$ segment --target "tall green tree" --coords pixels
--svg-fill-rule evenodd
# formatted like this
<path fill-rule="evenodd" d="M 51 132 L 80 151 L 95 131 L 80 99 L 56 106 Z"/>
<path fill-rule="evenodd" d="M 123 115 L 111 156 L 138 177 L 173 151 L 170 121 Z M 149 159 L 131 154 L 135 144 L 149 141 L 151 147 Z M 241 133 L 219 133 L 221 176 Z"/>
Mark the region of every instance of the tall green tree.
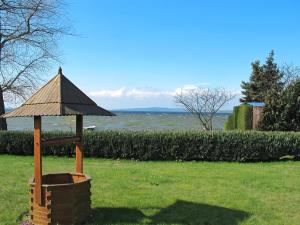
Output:
<path fill-rule="evenodd" d="M 262 72 L 263 70 L 261 64 L 260 66 L 260 61 L 257 60 L 251 64 L 252 68 L 252 72 L 250 77 L 250 81 L 248 82 L 242 81 L 241 86 L 243 90 L 242 92 L 243 96 L 240 100 L 242 102 L 251 102 L 255 101 L 259 102 L 262 101 L 262 96 L 261 92 L 259 88 L 259 84 L 262 78 Z"/>
<path fill-rule="evenodd" d="M 282 80 L 283 75 L 278 66 L 274 61 L 274 51 L 272 50 L 266 60 L 264 65 L 260 65 L 260 61 L 256 61 L 250 65 L 252 65 L 252 71 L 249 82 L 242 81 L 242 85 L 241 83 L 243 97 L 239 100 L 242 102 L 250 102 L 254 101 L 263 102 L 265 101 L 266 97 L 270 91 L 273 92 L 273 91 L 278 92 L 282 89 L 283 85 Z"/>
<path fill-rule="evenodd" d="M 284 82 L 282 81 L 283 75 L 283 73 L 278 66 L 274 61 L 274 51 L 272 50 L 267 58 L 265 63 L 263 66 L 263 79 L 261 83 L 260 84 L 260 90 L 262 94 L 264 100 L 268 94 L 268 92 L 270 92 L 275 93 L 273 92 L 279 93 L 283 88 Z"/>
<path fill-rule="evenodd" d="M 300 131 L 300 78 L 297 78 L 292 81 L 286 85 L 286 87 L 279 92 L 275 91 L 269 92 L 266 98 L 266 104 L 264 108 L 263 115 L 262 119 L 260 120 L 258 125 L 258 129 L 262 130 L 271 131 Z"/>

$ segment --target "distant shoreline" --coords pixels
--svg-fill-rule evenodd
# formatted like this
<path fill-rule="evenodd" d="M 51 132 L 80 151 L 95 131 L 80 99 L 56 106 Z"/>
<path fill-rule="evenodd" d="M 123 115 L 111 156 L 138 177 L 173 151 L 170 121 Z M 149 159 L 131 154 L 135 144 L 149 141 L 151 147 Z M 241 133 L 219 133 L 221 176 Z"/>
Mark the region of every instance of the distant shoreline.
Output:
<path fill-rule="evenodd" d="M 185 109 L 181 108 L 172 108 L 154 107 L 149 107 L 145 108 L 133 108 L 115 109 L 114 109 L 110 111 L 116 112 L 133 113 L 172 113 L 170 114 L 177 113 L 185 113 L 190 114 Z M 228 114 L 232 113 L 232 110 L 221 110 L 216 114 Z"/>
<path fill-rule="evenodd" d="M 138 111 L 116 110 L 110 110 L 114 113 L 118 113 L 131 114 L 190 114 L 189 112 L 183 111 L 182 112 L 178 111 Z M 227 111 L 223 112 L 221 111 L 215 114 L 218 115 L 228 115 L 232 113 L 230 112 L 225 112 Z"/>
<path fill-rule="evenodd" d="M 115 113 L 125 113 L 134 114 L 132 113 L 141 114 L 149 113 L 154 114 L 161 114 L 159 113 L 166 114 L 190 114 L 190 113 L 181 108 L 172 108 L 154 107 L 150 107 L 146 108 L 133 108 L 115 109 L 109 110 Z M 216 114 L 225 114 L 223 115 L 231 114 L 232 112 L 232 110 L 221 110 Z M 13 110 L 15 108 L 6 108 L 6 112 L 9 112 Z"/>

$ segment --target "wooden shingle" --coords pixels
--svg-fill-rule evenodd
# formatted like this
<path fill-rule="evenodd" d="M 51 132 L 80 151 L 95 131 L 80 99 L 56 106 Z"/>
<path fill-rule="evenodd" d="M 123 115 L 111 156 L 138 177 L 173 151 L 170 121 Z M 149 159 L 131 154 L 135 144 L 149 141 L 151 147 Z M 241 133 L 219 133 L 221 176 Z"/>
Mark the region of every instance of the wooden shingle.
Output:
<path fill-rule="evenodd" d="M 53 78 L 33 95 L 23 104 L 19 107 L 14 110 L 3 115 L 3 117 L 15 117 L 38 116 L 56 116 L 79 115 L 89 115 L 110 116 L 114 116 L 114 114 L 100 107 L 69 80 L 63 75 L 61 68 L 60 67 L 58 74 Z"/>

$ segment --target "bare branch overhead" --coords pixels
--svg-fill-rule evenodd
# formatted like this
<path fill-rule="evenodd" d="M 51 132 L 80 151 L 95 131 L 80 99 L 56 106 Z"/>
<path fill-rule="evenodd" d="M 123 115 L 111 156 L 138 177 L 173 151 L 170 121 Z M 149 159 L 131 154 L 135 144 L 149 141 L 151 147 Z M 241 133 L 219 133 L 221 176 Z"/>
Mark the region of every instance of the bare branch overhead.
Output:
<path fill-rule="evenodd" d="M 0 0 L 0 115 L 5 113 L 4 101 L 16 101 L 26 99 L 40 84 L 44 76 L 46 71 L 53 62 L 59 60 L 59 55 L 57 50 L 58 40 L 64 35 L 71 34 L 69 23 L 64 12 L 65 7 L 64 0 Z M 0 129 L 6 129 L 6 123 L 3 118 L 0 121 Z"/>
<path fill-rule="evenodd" d="M 39 84 L 48 65 L 54 60 L 58 60 L 57 43 L 59 39 L 62 35 L 71 33 L 67 20 L 62 10 L 64 5 L 63 0 L 0 0 L 0 14 L 1 18 L 0 23 L 0 86 L 6 100 L 13 99 L 16 97 L 26 98 Z M 14 97 L 9 95 L 17 95 Z"/>

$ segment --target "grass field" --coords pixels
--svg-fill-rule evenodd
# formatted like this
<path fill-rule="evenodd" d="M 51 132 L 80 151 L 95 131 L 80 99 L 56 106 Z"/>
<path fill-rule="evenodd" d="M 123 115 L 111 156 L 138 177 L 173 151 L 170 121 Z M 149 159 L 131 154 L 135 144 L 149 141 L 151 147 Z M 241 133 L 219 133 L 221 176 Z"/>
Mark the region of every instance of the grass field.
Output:
<path fill-rule="evenodd" d="M 256 163 L 252 164 L 196 162 L 145 162 L 92 159 L 85 159 L 85 171 L 92 176 L 92 215 L 88 225 L 95 224 L 176 224 L 219 225 L 300 225 L 300 162 Z M 28 179 L 33 173 L 33 157 L 28 157 L 0 155 L 0 169 L 1 173 L 0 186 L 0 225 L 7 225 L 19 224 L 18 218 L 29 209 Z M 44 172 L 56 172 L 73 171 L 74 159 L 62 158 L 44 157 Z"/>

